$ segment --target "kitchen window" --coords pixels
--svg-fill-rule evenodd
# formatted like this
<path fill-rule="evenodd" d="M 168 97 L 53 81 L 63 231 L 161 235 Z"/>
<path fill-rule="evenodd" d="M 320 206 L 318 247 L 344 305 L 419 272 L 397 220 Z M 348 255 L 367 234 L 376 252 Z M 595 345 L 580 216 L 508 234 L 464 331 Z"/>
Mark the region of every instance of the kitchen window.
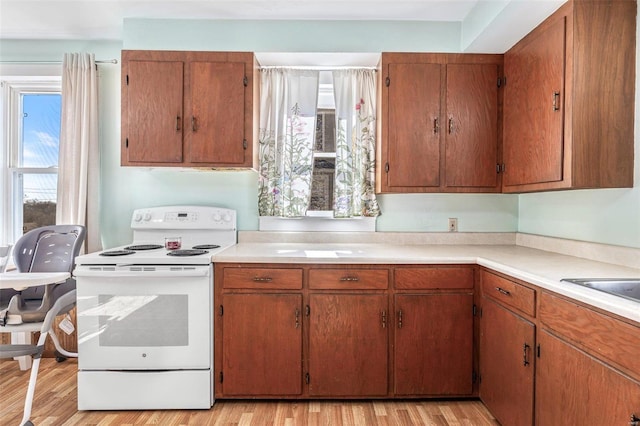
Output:
<path fill-rule="evenodd" d="M 59 142 L 61 118 L 61 78 L 25 77 L 2 80 L 2 126 L 3 148 L 0 156 L 2 171 L 0 178 L 0 185 L 2 189 L 2 208 L 0 212 L 2 231 L 2 244 L 13 243 L 24 233 L 37 227 L 56 224 L 56 212 Z"/>
<path fill-rule="evenodd" d="M 371 70 L 322 70 L 315 73 L 299 70 L 269 70 L 267 75 L 264 70 L 261 80 L 263 96 L 261 103 L 261 136 L 259 197 L 260 231 L 375 231 L 375 218 L 379 213 L 373 187 L 373 165 L 375 152 L 375 77 Z"/>

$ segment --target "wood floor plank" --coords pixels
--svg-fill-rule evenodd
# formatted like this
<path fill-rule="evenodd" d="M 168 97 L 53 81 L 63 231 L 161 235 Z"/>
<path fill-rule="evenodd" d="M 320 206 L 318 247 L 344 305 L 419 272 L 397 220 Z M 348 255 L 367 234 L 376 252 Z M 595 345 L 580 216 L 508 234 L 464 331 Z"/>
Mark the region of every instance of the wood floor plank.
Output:
<path fill-rule="evenodd" d="M 153 425 L 170 426 L 416 426 L 424 425 L 443 426 L 495 426 L 499 425 L 479 400 L 450 401 L 408 400 L 388 401 L 384 400 L 356 401 L 315 400 L 311 401 L 217 401 L 210 410 L 85 411 L 77 411 L 77 360 L 71 359 L 59 364 L 54 359 L 47 358 L 42 360 L 38 377 L 31 420 L 38 426 L 149 426 Z M 3 359 L 0 363 L 0 426 L 18 425 L 22 417 L 24 399 L 29 378 L 29 371 L 20 371 L 17 362 Z"/>

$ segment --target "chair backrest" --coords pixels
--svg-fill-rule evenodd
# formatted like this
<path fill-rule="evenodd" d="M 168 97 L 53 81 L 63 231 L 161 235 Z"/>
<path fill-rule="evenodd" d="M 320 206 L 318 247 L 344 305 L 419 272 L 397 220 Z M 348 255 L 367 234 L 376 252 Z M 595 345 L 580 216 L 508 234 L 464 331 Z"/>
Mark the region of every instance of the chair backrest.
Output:
<path fill-rule="evenodd" d="M 10 256 L 12 244 L 11 246 L 10 244 L 6 246 L 0 246 L 0 273 L 4 272 Z"/>
<path fill-rule="evenodd" d="M 78 225 L 54 225 L 36 228 L 26 233 L 16 242 L 13 252 L 14 263 L 19 272 L 73 272 L 75 258 L 78 254 L 85 239 L 86 231 L 84 226 Z M 22 291 L 22 298 L 27 299 L 42 299 L 45 286 L 27 288 Z M 66 284 L 56 286 L 54 298 L 75 288 L 75 279 L 69 279 Z"/>
<path fill-rule="evenodd" d="M 85 238 L 85 228 L 80 225 L 54 225 L 36 228 L 26 233 L 17 241 L 13 252 L 14 262 L 19 272 L 72 272 L 75 258 L 78 254 Z"/>

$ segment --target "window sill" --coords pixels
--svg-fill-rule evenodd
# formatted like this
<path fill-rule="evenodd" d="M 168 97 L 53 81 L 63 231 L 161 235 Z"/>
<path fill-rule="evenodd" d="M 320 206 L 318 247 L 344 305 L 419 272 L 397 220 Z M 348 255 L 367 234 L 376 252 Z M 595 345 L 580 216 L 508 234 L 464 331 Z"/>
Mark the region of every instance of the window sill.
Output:
<path fill-rule="evenodd" d="M 376 217 L 347 218 L 343 219 L 339 218 L 315 216 L 317 217 L 286 218 L 267 216 L 259 217 L 259 231 L 296 231 L 319 232 L 376 232 Z"/>

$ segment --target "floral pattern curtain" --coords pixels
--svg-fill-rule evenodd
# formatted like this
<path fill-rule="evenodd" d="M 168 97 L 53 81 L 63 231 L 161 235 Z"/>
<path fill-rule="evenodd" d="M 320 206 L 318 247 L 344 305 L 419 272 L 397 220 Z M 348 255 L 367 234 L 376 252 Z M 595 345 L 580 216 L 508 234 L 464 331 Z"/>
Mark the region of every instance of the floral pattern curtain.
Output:
<path fill-rule="evenodd" d="M 313 165 L 313 149 L 317 104 L 319 76 L 318 71 L 274 68 L 261 70 L 260 122 L 259 137 L 260 150 L 259 155 L 260 167 L 259 174 L 259 216 L 298 217 L 305 216 L 310 199 Z"/>
<path fill-rule="evenodd" d="M 381 213 L 375 195 L 376 109 L 376 82 L 374 70 L 357 69 L 355 70 L 333 70 L 334 90 L 336 109 L 336 162 L 334 192 L 334 217 L 342 218 L 363 216 L 374 217 Z"/>

